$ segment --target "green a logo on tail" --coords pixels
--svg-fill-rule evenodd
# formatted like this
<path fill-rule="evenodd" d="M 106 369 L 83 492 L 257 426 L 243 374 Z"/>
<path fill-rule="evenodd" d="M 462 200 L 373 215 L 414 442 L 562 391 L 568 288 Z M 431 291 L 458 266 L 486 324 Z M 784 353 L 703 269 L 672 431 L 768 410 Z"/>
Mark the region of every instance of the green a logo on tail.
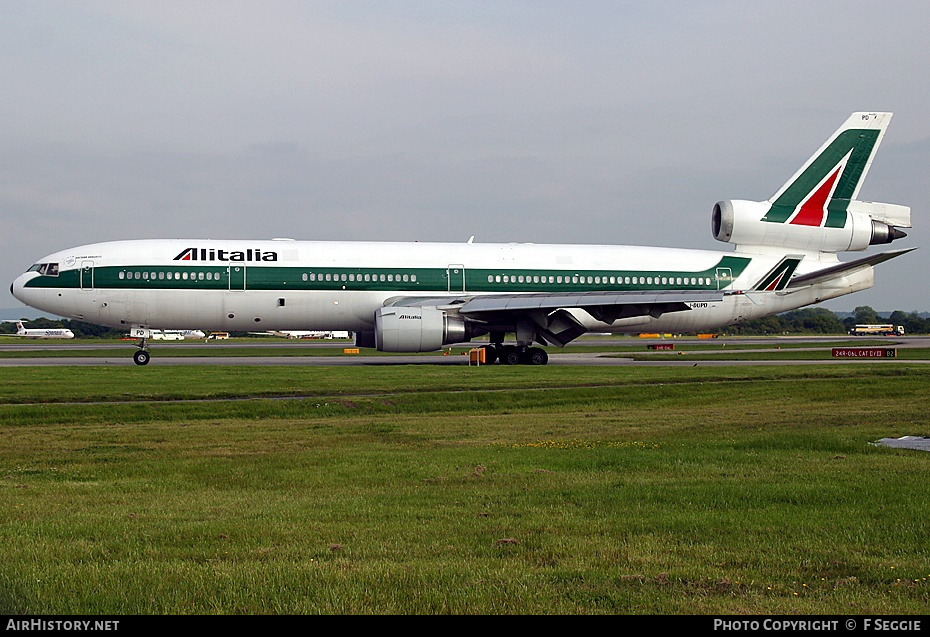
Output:
<path fill-rule="evenodd" d="M 771 207 L 762 220 L 767 222 L 816 227 L 843 228 L 847 222 L 847 211 L 850 201 L 856 197 L 890 118 L 890 114 L 855 113 L 833 136 L 770 201 Z"/>

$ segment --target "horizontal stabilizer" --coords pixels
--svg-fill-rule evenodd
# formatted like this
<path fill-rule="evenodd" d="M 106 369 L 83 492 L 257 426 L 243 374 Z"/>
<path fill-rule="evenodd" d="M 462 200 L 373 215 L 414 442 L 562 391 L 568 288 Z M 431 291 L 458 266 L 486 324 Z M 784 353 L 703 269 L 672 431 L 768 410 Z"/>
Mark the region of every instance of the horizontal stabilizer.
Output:
<path fill-rule="evenodd" d="M 851 200 L 847 208 L 848 212 L 860 213 L 864 214 L 875 220 L 880 221 L 890 226 L 895 227 L 911 228 L 911 210 L 909 206 L 874 202 L 868 202 Z"/>

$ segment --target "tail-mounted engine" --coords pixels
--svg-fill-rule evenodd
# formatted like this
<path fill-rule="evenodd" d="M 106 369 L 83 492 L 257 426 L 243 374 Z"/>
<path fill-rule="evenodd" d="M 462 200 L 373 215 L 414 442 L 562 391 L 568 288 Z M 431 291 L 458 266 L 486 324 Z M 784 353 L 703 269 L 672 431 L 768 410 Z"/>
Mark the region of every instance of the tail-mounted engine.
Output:
<path fill-rule="evenodd" d="M 719 201 L 714 207 L 712 215 L 712 229 L 715 239 L 743 246 L 769 246 L 812 251 L 832 252 L 865 250 L 870 245 L 886 244 L 907 235 L 897 227 L 910 227 L 910 207 L 897 205 L 846 200 L 844 209 L 833 209 L 838 202 L 834 199 L 827 208 L 813 209 L 802 206 L 797 210 L 783 210 L 769 203 L 740 200 Z"/>

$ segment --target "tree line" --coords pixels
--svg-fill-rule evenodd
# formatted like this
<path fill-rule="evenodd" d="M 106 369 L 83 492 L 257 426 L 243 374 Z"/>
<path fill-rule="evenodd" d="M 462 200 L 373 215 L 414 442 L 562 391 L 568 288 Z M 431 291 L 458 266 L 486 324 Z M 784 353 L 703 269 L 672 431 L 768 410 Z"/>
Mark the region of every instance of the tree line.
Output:
<path fill-rule="evenodd" d="M 851 315 L 841 319 L 835 312 L 822 308 L 805 308 L 763 318 L 746 321 L 737 325 L 725 328 L 726 334 L 739 335 L 819 334 L 847 334 L 856 324 L 885 324 L 904 325 L 905 334 L 930 334 L 930 318 L 923 318 L 916 312 L 907 313 L 897 310 L 883 317 L 875 310 L 868 306 L 858 306 Z"/>

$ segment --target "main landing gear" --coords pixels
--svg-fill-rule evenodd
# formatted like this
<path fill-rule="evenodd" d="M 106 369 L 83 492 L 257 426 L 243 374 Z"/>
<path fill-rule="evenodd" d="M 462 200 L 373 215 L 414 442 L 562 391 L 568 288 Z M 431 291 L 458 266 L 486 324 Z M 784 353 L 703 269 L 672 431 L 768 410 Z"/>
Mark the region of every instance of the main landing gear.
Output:
<path fill-rule="evenodd" d="M 548 354 L 544 349 L 537 347 L 531 347 L 516 345 L 503 345 L 498 343 L 482 346 L 485 350 L 485 364 L 491 364 L 498 361 L 502 364 L 509 365 L 525 364 L 530 365 L 545 365 L 548 361 Z"/>

